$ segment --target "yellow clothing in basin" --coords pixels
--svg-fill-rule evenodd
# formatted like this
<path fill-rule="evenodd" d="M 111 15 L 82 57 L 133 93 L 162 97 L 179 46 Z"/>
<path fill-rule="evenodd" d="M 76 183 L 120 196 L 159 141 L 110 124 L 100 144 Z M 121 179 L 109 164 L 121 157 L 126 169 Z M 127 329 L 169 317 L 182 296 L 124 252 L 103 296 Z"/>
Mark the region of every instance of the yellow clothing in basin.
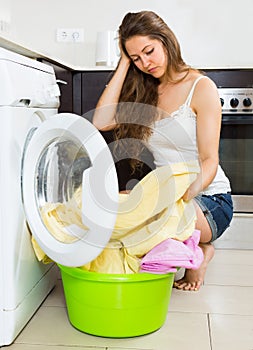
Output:
<path fill-rule="evenodd" d="M 92 271 L 112 273 L 134 273 L 139 271 L 139 259 L 141 258 L 155 246 L 166 239 L 172 238 L 183 241 L 190 237 L 195 228 L 196 215 L 193 202 L 183 202 L 182 196 L 191 183 L 194 181 L 199 170 L 198 162 L 195 161 L 191 162 L 174 164 L 157 168 L 144 177 L 134 188 L 129 194 L 119 194 L 119 205 L 117 217 L 110 241 L 102 253 L 93 261 L 81 268 Z M 81 224 L 81 191 L 77 191 L 75 198 L 75 207 L 80 210 L 70 217 L 63 217 L 68 213 L 73 212 L 72 208 L 67 210 L 62 208 L 62 204 L 55 204 L 52 211 L 52 207 L 44 208 L 42 213 L 44 222 L 54 236 L 54 225 L 58 240 L 63 225 L 67 226 L 73 224 L 73 219 L 77 221 L 77 225 Z M 66 229 L 61 241 L 66 242 Z M 57 224 L 57 217 L 61 217 L 61 222 Z"/>

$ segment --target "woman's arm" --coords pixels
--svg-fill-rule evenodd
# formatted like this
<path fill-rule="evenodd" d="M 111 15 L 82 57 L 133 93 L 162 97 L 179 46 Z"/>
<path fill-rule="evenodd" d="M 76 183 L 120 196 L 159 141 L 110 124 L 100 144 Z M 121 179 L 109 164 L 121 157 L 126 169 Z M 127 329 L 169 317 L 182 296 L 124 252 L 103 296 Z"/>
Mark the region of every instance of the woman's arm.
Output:
<path fill-rule="evenodd" d="M 126 55 L 122 54 L 120 61 L 116 70 L 112 78 L 103 92 L 97 104 L 95 112 L 93 118 L 93 124 L 100 130 L 104 130 L 104 131 L 113 129 L 115 126 L 115 114 L 121 91 L 122 87 L 130 65 L 130 59 Z"/>
<path fill-rule="evenodd" d="M 196 87 L 192 102 L 192 107 L 197 116 L 197 141 L 199 156 L 200 168 L 200 172 L 195 180 L 184 194 L 183 199 L 187 201 L 195 197 L 199 193 L 209 186 L 216 174 L 219 161 L 219 145 L 221 122 L 221 105 L 217 89 L 214 83 L 209 79 L 201 79 Z"/>

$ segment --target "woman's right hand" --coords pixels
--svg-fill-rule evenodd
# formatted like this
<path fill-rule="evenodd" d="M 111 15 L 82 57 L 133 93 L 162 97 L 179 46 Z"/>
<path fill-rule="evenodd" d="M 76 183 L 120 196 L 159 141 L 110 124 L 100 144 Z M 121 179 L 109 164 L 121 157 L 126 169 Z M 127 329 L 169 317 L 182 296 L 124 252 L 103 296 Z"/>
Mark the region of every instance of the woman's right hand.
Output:
<path fill-rule="evenodd" d="M 120 58 L 120 64 L 122 61 L 125 65 L 126 64 L 130 66 L 131 60 L 123 51 Z"/>
<path fill-rule="evenodd" d="M 120 61 L 128 62 L 130 65 L 131 60 L 129 56 L 128 57 L 122 47 L 120 38 L 119 37 L 119 42 L 118 46 L 119 44 L 120 56 Z"/>

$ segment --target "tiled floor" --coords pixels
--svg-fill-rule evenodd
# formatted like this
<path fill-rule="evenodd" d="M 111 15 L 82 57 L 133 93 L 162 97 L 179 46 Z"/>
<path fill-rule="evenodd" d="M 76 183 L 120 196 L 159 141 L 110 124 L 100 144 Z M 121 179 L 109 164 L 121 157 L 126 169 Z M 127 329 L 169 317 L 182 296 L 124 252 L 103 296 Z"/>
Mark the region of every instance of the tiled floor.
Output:
<path fill-rule="evenodd" d="M 204 285 L 199 292 L 184 292 L 173 289 L 166 322 L 162 328 L 151 334 L 134 338 L 116 339 L 104 338 L 88 335 L 73 328 L 70 324 L 67 317 L 61 281 L 59 280 L 57 285 L 27 326 L 11 346 L 5 348 L 8 350 L 93 350 L 97 349 L 118 350 L 140 349 L 145 350 L 183 350 L 187 349 L 196 350 L 253 350 L 253 250 L 225 250 L 217 249 L 214 259 L 209 266 Z"/>

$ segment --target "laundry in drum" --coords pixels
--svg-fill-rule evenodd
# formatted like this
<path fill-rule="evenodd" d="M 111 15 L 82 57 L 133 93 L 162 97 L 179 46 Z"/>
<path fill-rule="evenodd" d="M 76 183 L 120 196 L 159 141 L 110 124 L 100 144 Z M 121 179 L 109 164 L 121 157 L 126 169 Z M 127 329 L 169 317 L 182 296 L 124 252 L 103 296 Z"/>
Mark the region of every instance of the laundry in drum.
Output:
<path fill-rule="evenodd" d="M 49 231 L 55 238 L 61 242 L 67 243 L 71 243 L 79 239 L 80 233 L 82 238 L 83 232 L 88 231 L 88 227 L 83 224 L 81 216 L 81 186 L 75 192 L 72 198 L 68 202 L 62 203 L 47 203 L 42 207 L 41 212 L 42 221 Z"/>
<path fill-rule="evenodd" d="M 181 199 L 190 184 L 194 181 L 199 170 L 199 166 L 196 161 L 173 164 L 157 168 L 150 172 L 137 184 L 129 194 L 119 193 L 119 206 L 115 225 L 109 243 L 96 259 L 81 267 L 83 270 L 107 273 L 138 273 L 140 269 L 141 258 L 145 256 L 149 251 L 160 243 L 170 238 L 183 242 L 189 238 L 195 230 L 196 214 L 194 205 L 192 201 L 186 202 Z M 64 203 L 47 203 L 41 210 L 42 220 L 50 232 L 59 240 L 66 243 L 70 243 L 78 238 L 68 234 L 68 229 L 73 224 L 81 230 L 89 229 L 83 225 L 81 212 L 82 200 L 82 190 L 81 186 L 74 191 L 73 197 Z M 38 259 L 45 260 L 45 254 L 36 252 L 37 243 L 32 239 Z"/>

